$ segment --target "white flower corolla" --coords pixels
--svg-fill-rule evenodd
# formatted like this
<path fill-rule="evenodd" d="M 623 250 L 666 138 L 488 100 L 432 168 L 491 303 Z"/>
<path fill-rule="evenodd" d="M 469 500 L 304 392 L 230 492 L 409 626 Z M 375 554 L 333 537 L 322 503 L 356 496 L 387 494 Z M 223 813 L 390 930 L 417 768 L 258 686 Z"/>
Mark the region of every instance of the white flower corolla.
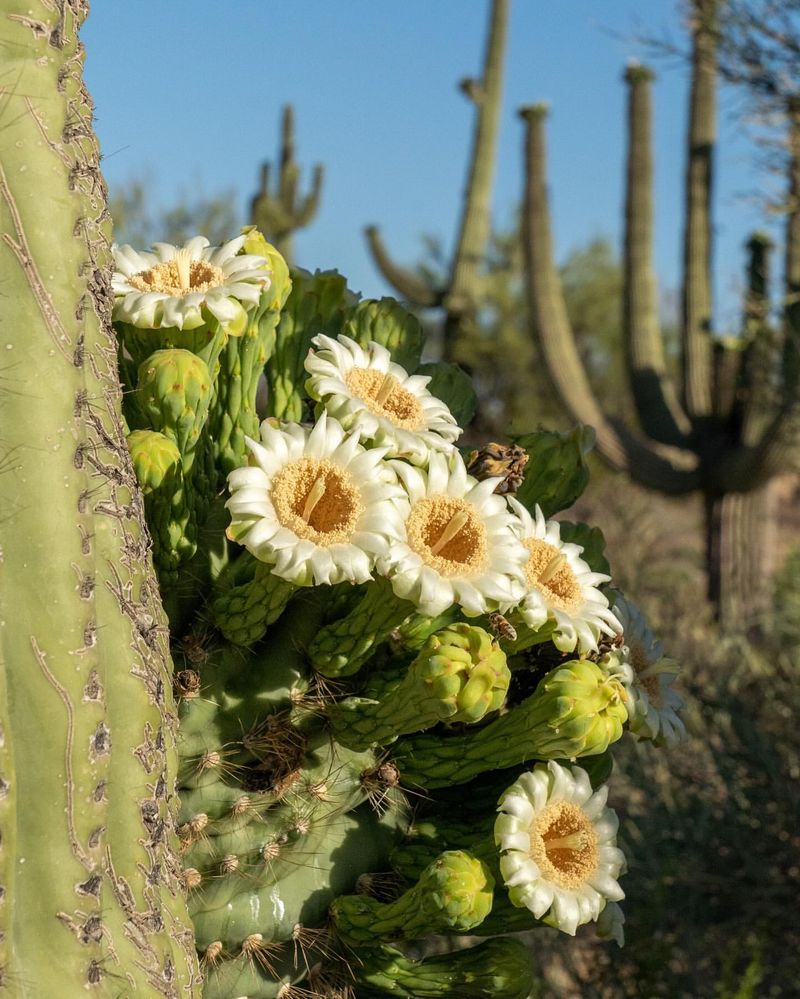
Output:
<path fill-rule="evenodd" d="M 508 501 L 522 524 L 521 539 L 528 553 L 525 570 L 527 591 L 519 607 L 523 620 L 534 630 L 542 627 L 549 620 L 554 621 L 553 642 L 559 650 L 566 652 L 578 651 L 582 653 L 597 650 L 600 633 L 613 636 L 620 630 L 619 623 L 610 608 L 608 598 L 596 587 L 610 580 L 609 576 L 593 571 L 581 557 L 583 547 L 561 540 L 558 521 L 546 521 L 538 505 L 534 516 L 515 498 L 509 497 Z"/>
<path fill-rule="evenodd" d="M 475 616 L 494 610 L 505 610 L 518 603 L 524 592 L 524 567 L 527 555 L 513 528 L 514 519 L 502 497 L 493 493 L 499 479 L 493 478 L 479 482 L 468 474 L 462 458 L 456 451 L 450 457 L 431 451 L 427 468 L 417 467 L 398 460 L 391 461 L 409 496 L 411 505 L 404 538 L 393 543 L 387 556 L 379 558 L 378 570 L 388 577 L 397 596 L 414 602 L 421 614 L 436 616 L 455 603 L 460 605 L 465 615 Z"/>
<path fill-rule="evenodd" d="M 226 505 L 233 518 L 227 536 L 245 546 L 256 558 L 272 565 L 272 573 L 299 586 L 330 584 L 346 581 L 361 583 L 369 580 L 377 557 L 387 555 L 391 544 L 404 534 L 403 522 L 408 512 L 408 500 L 391 467 L 384 461 L 382 449 L 364 449 L 356 435 L 347 435 L 339 423 L 324 414 L 310 431 L 294 423 L 279 428 L 266 421 L 261 425 L 260 442 L 246 438 L 251 464 L 231 472 L 228 479 L 231 495 Z"/>
<path fill-rule="evenodd" d="M 494 833 L 495 842 L 501 852 L 500 868 L 512 905 L 528 908 L 538 920 L 549 912 L 548 921 L 573 936 L 578 926 L 598 919 L 605 902 L 621 900 L 625 896 L 617 881 L 625 866 L 625 857 L 616 845 L 618 822 L 615 812 L 606 806 L 607 787 L 593 791 L 587 773 L 579 767 L 566 768 L 551 760 L 521 775 L 500 799 Z"/>
<path fill-rule="evenodd" d="M 663 656 L 662 646 L 649 627 L 640 610 L 619 593 L 614 599 L 613 612 L 619 620 L 624 643 L 617 652 L 622 662 L 630 666 L 628 689 L 629 730 L 641 738 L 650 739 L 659 744 L 674 744 L 686 736 L 685 726 L 679 714 L 684 702 L 671 685 L 680 671 L 676 661 Z"/>
<path fill-rule="evenodd" d="M 342 334 L 336 339 L 320 334 L 311 341 L 317 349 L 309 351 L 304 365 L 310 376 L 306 383 L 306 391 L 347 429 L 358 430 L 363 439 L 388 448 L 389 455 L 404 458 L 416 464 L 424 464 L 431 449 L 449 452 L 462 432 L 446 405 L 427 390 L 428 376 L 410 375 L 399 365 L 393 362 L 387 348 L 371 340 L 366 349 Z"/>
<path fill-rule="evenodd" d="M 175 328 L 182 330 L 196 329 L 206 323 L 209 315 L 234 335 L 244 332 L 247 312 L 257 305 L 264 290 L 269 288 L 271 277 L 268 261 L 262 256 L 240 253 L 247 235 L 243 235 L 220 246 L 212 247 L 204 236 L 195 236 L 180 247 L 164 243 L 154 243 L 153 252 L 140 252 L 127 245 L 113 247 L 115 269 L 111 282 L 115 295 L 112 319 L 140 328 L 150 329 Z"/>

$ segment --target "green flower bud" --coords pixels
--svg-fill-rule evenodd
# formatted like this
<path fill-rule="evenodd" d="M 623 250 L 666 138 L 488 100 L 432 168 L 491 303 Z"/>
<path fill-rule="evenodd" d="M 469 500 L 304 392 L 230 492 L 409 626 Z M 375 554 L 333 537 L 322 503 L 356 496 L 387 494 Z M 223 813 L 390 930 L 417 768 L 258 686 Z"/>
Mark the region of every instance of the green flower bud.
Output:
<path fill-rule="evenodd" d="M 174 490 L 180 481 L 181 455 L 177 445 L 162 433 L 150 430 L 135 430 L 127 438 L 136 477 L 145 496 L 160 490 Z"/>
<path fill-rule="evenodd" d="M 442 854 L 424 870 L 417 884 L 394 902 L 382 903 L 365 896 L 344 896 L 335 900 L 331 909 L 333 924 L 340 936 L 350 944 L 361 944 L 383 939 L 413 939 L 436 932 L 466 932 L 479 925 L 491 910 L 494 880 L 486 864 L 464 851 L 450 851 Z"/>
<path fill-rule="evenodd" d="M 262 233 L 254 226 L 245 226 L 241 231 L 246 237 L 242 252 L 248 254 L 253 254 L 264 257 L 268 260 L 271 273 L 271 283 L 267 293 L 267 306 L 270 310 L 281 311 L 290 293 L 292 286 L 292 281 L 287 263 L 284 258 L 276 248 L 266 240 Z"/>
<path fill-rule="evenodd" d="M 155 351 L 139 368 L 136 395 L 141 412 L 147 417 L 152 427 L 176 443 L 182 459 L 184 476 L 190 471 L 194 460 L 195 449 L 207 417 L 212 391 L 212 380 L 206 364 L 201 358 L 186 350 L 174 348 Z"/>
<path fill-rule="evenodd" d="M 162 586 L 176 583 L 178 566 L 188 560 L 196 550 L 196 527 L 189 497 L 184 487 L 180 452 L 177 445 L 162 433 L 149 430 L 136 430 L 127 437 L 134 470 L 144 495 L 147 520 L 153 539 L 153 558 Z"/>
<path fill-rule="evenodd" d="M 346 745 L 356 748 L 364 748 L 377 743 L 385 745 L 394 741 L 398 736 L 427 729 L 441 721 L 475 723 L 502 705 L 511 681 L 505 655 L 489 634 L 482 629 L 464 622 L 443 629 L 429 638 L 404 675 L 373 679 L 368 693 L 371 699 L 349 698 L 332 707 L 328 715 L 335 736 Z"/>
<path fill-rule="evenodd" d="M 365 299 L 358 304 L 345 325 L 344 333 L 366 348 L 371 340 L 383 345 L 390 353 L 393 360 L 412 374 L 418 368 L 422 349 L 423 333 L 420 321 L 390 296 L 379 299 Z"/>

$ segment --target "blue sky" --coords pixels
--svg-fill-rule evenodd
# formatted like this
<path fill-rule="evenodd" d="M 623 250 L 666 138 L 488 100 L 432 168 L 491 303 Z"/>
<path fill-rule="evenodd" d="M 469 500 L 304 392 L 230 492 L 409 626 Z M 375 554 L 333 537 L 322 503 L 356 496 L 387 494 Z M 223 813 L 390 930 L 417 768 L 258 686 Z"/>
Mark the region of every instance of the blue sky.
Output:
<path fill-rule="evenodd" d="M 455 235 L 472 127 L 471 107 L 455 86 L 459 78 L 480 73 L 489 0 L 371 0 L 275 2 L 271 0 L 95 0 L 83 34 L 87 50 L 86 77 L 94 99 L 106 177 L 112 186 L 147 170 L 155 181 L 154 200 L 167 205 L 181 191 L 237 189 L 243 216 L 257 180 L 259 162 L 276 156 L 282 104 L 295 104 L 298 157 L 308 176 L 314 161 L 325 163 L 326 176 L 320 214 L 296 242 L 297 262 L 306 267 L 336 267 L 366 296 L 390 292 L 369 261 L 361 231 L 365 224 L 378 223 L 393 256 L 402 263 L 419 259 L 424 232 L 440 237 L 450 247 Z M 521 126 L 515 115 L 519 105 L 544 99 L 551 103 L 549 165 L 558 257 L 602 232 L 619 241 L 622 200 L 625 92 L 620 78 L 627 59 L 646 56 L 634 36 L 668 30 L 680 37 L 675 0 L 513 0 L 493 215 L 499 225 L 509 222 L 521 197 Z M 763 221 L 752 199 L 765 180 L 754 168 L 754 151 L 736 117 L 737 97 L 722 95 L 716 201 L 718 330 L 736 326 L 744 238 Z M 656 263 L 662 287 L 675 287 L 679 276 L 686 75 L 682 66 L 656 65 Z"/>

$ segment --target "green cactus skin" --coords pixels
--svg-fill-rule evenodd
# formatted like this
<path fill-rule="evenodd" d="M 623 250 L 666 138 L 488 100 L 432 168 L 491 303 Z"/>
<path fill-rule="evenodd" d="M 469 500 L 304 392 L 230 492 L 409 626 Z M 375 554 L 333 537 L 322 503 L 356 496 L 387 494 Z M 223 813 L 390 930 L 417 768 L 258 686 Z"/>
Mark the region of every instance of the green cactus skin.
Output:
<path fill-rule="evenodd" d="M 375 341 L 388 349 L 394 361 L 411 373 L 415 372 L 419 366 L 423 343 L 423 331 L 419 320 L 392 298 L 384 297 L 379 300 L 369 299 L 360 301 L 347 321 L 343 332 L 366 349 L 370 341 Z"/>
<path fill-rule="evenodd" d="M 367 584 L 363 596 L 355 608 L 344 617 L 320 630 L 309 646 L 309 657 L 314 667 L 324 676 L 331 677 L 349 676 L 357 672 L 386 638 L 408 618 L 415 605 L 395 596 L 389 583 L 383 576 Z"/>
<path fill-rule="evenodd" d="M 330 910 L 335 931 L 346 941 L 354 945 L 381 940 L 413 939 L 432 933 L 447 931 L 466 932 L 481 924 L 491 909 L 494 880 L 488 868 L 483 862 L 463 851 L 447 851 L 423 871 L 416 885 L 394 902 L 383 903 L 363 895 L 338 897 Z"/>
<path fill-rule="evenodd" d="M 529 949 L 520 941 L 498 938 L 461 952 L 419 961 L 411 960 L 397 950 L 388 946 L 364 952 L 357 970 L 358 981 L 368 987 L 358 989 L 361 999 L 375 999 L 387 995 L 412 999 L 527 999 L 534 985 Z"/>
<path fill-rule="evenodd" d="M 272 574 L 269 565 L 258 563 L 253 577 L 250 581 L 222 592 L 213 603 L 214 618 L 221 632 L 230 641 L 239 646 L 250 646 L 263 637 L 270 625 L 280 617 L 293 593 L 298 589 L 294 584 Z"/>
<path fill-rule="evenodd" d="M 165 627 L 149 556 L 140 497 L 125 445 L 109 305 L 107 211 L 77 33 L 88 6 L 80 0 L 6 0 L 0 16 L 0 33 L 7 81 L 0 176 L 0 266 L 3 276 L 3 376 L 0 387 L 2 522 L 0 529 L 0 674 L 2 745 L 0 749 L 3 901 L 0 905 L 3 961 L 0 991 L 24 999 L 85 996 L 198 997 L 198 971 L 181 883 L 174 826 L 175 728 Z"/>
<path fill-rule="evenodd" d="M 241 337 L 230 337 L 220 356 L 220 374 L 216 383 L 216 391 L 209 420 L 209 440 L 213 461 L 222 482 L 229 472 L 245 463 L 246 453 L 245 436 L 258 438 L 259 421 L 256 411 L 256 398 L 258 383 L 266 362 L 274 350 L 279 310 L 270 309 L 250 316 L 248 327 Z"/>
<path fill-rule="evenodd" d="M 175 348 L 153 352 L 139 367 L 136 392 L 136 399 L 140 410 L 153 430 L 162 433 L 175 443 L 180 453 L 184 479 L 190 479 L 198 442 L 207 418 L 213 385 L 208 367 L 202 359 L 189 351 Z"/>
<path fill-rule="evenodd" d="M 347 289 L 345 279 L 335 271 L 318 271 L 313 275 L 301 269 L 292 269 L 292 289 L 281 315 L 273 357 L 266 370 L 269 394 L 268 405 L 269 415 L 286 420 L 302 421 L 307 403 L 303 388 L 306 376 L 304 362 L 314 336 L 320 333 L 335 336 L 342 331 L 346 312 L 351 304 L 351 296 Z"/>
<path fill-rule="evenodd" d="M 135 474 L 144 496 L 146 514 L 153 540 L 153 558 L 162 588 L 175 585 L 178 577 L 177 570 L 180 564 L 189 560 L 196 551 L 197 528 L 193 510 L 185 486 L 180 451 L 176 443 L 164 434 L 150 430 L 137 430 L 128 435 L 127 441 Z"/>
<path fill-rule="evenodd" d="M 333 706 L 328 713 L 333 735 L 342 743 L 356 749 L 365 749 L 374 744 L 388 745 L 400 735 L 426 730 L 441 721 L 453 723 L 476 723 L 503 705 L 511 677 L 504 654 L 490 635 L 481 629 L 462 622 L 437 632 L 429 639 L 401 678 L 391 677 L 377 689 L 369 689 L 370 698 L 349 698 Z"/>
<path fill-rule="evenodd" d="M 530 457 L 525 469 L 523 482 L 517 492 L 517 499 L 531 510 L 538 504 L 546 518 L 572 505 L 586 487 L 590 476 L 585 457 L 594 446 L 595 434 L 591 427 L 579 426 L 569 433 L 542 431 L 515 437 L 513 442 L 524 448 Z"/>
<path fill-rule="evenodd" d="M 446 737 L 423 735 L 404 739 L 398 746 L 396 760 L 406 780 L 412 785 L 434 788 L 463 783 L 488 770 L 507 767 L 532 760 L 570 759 L 601 754 L 620 737 L 627 717 L 624 687 L 616 679 L 608 678 L 597 664 L 584 660 L 575 660 L 556 668 L 546 675 L 532 695 L 507 713 L 476 732 Z"/>

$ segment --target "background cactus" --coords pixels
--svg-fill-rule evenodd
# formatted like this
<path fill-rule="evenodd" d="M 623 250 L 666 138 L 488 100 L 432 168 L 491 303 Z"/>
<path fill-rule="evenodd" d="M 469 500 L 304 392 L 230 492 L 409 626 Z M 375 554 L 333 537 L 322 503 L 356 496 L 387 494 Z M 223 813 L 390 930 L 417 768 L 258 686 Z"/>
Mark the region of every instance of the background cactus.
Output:
<path fill-rule="evenodd" d="M 274 190 L 270 190 L 272 168 L 270 162 L 263 162 L 261 169 L 259 190 L 252 198 L 250 210 L 251 221 L 274 243 L 287 262 L 293 263 L 293 235 L 297 230 L 306 226 L 311 222 L 318 208 L 324 174 L 324 167 L 318 163 L 314 168 L 310 192 L 302 198 L 299 192 L 300 169 L 295 160 L 294 125 L 294 112 L 291 105 L 285 105 L 282 117 L 280 158 Z"/>
<path fill-rule="evenodd" d="M 800 398 L 798 391 L 798 173 L 800 169 L 800 124 L 795 101 L 786 108 L 789 140 L 785 270 L 781 330 L 773 329 L 768 319 L 769 242 L 759 235 L 750 240 L 744 321 L 740 337 L 712 335 L 711 257 L 712 241 L 711 200 L 715 135 L 717 0 L 696 0 L 692 5 L 692 48 L 685 206 L 680 387 L 674 386 L 660 333 L 655 281 L 651 260 L 652 223 L 651 70 L 635 64 L 624 74 L 629 90 L 623 329 L 630 382 L 642 433 L 608 416 L 589 383 L 567 316 L 553 253 L 545 183 L 544 105 L 524 109 L 527 175 L 524 242 L 532 330 L 539 339 L 552 382 L 572 417 L 597 429 L 597 451 L 612 465 L 647 487 L 673 495 L 701 492 L 705 503 L 708 595 L 726 629 L 742 629 L 755 624 L 767 603 L 772 565 L 770 483 L 776 476 L 798 468 L 797 414 Z"/>
<path fill-rule="evenodd" d="M 74 0 L 10 2 L 2 4 L 0 35 L 8 77 L 0 170 L 0 262 L 4 283 L 3 334 L 4 371 L 0 387 L 2 465 L 0 706 L 0 993 L 11 996 L 102 995 L 171 996 L 199 994 L 197 962 L 181 884 L 181 868 L 174 828 L 177 718 L 172 698 L 167 630 L 150 561 L 142 500 L 126 448 L 110 316 L 108 221 L 89 98 L 82 84 L 82 50 L 77 35 L 87 4 Z M 160 506 L 151 524 L 165 558 L 180 550 L 184 535 Z M 177 456 L 178 445 L 163 436 L 163 447 Z"/>
<path fill-rule="evenodd" d="M 64 180 L 62 217 L 44 216 L 41 200 L 12 185 L 5 160 L 0 180 L 9 268 L 16 281 L 12 349 L 58 393 L 2 392 L 15 504 L 3 536 L 3 571 L 27 599 L 3 602 L 13 626 L 3 630 L 0 802 L 4 965 L 0 986 L 12 995 L 81 995 L 92 985 L 105 994 L 198 995 L 196 944 L 207 999 L 425 995 L 524 997 L 534 986 L 522 947 L 506 940 L 427 960 L 414 960 L 402 945 L 430 932 L 488 935 L 549 923 L 571 933 L 621 896 L 613 814 L 604 809 L 610 745 L 622 735 L 634 675 L 622 635 L 585 621 L 581 647 L 564 653 L 552 643 L 552 620 L 533 630 L 515 612 L 535 583 L 522 522 L 504 497 L 513 492 L 556 513 L 581 490 L 586 436 L 532 435 L 495 468 L 496 443 L 478 453 L 470 477 L 462 456 L 446 436 L 413 465 L 354 426 L 348 434 L 309 392 L 307 351 L 317 333 L 345 330 L 366 340 L 376 366 L 359 391 L 358 404 L 383 411 L 390 396 L 417 403 L 430 384 L 460 417 L 471 408 L 467 379 L 444 366 L 420 368 L 420 327 L 396 302 L 358 303 L 339 275 L 290 273 L 276 251 L 252 227 L 220 248 L 198 238 L 148 257 L 117 247 L 112 285 L 129 426 L 123 422 L 109 329 L 105 209 L 85 95 L 80 87 L 76 29 L 84 7 L 66 1 L 7 18 L 10 49 L 53 48 L 65 57 L 22 61 L 23 89 L 63 95 L 18 115 L 19 149 L 43 148 L 38 184 L 51 188 L 54 164 Z M 596 576 L 603 545 L 589 527 L 576 524 Z M 42 289 L 38 271 L 56 252 L 61 283 Z M 149 520 L 165 619 L 150 568 L 142 508 Z M 288 469 L 296 476 L 281 502 L 274 481 Z M 403 381 L 380 351 L 383 345 L 409 369 Z M 264 374 L 267 418 L 258 426 L 257 394 Z M 42 129 L 64 141 L 57 149 L 37 146 Z M 342 508 L 361 526 L 349 536 L 341 524 Z M 513 802 L 511 791 L 531 787 L 531 804 Z M 44 959 L 60 932 L 59 961 Z M 425 788 L 413 822 L 409 802 Z M 183 870 L 175 854 L 175 807 Z M 177 671 L 170 676 L 167 632 Z M 188 891 L 189 930 L 180 887 Z M 471 821 L 452 822 L 454 808 Z"/>

